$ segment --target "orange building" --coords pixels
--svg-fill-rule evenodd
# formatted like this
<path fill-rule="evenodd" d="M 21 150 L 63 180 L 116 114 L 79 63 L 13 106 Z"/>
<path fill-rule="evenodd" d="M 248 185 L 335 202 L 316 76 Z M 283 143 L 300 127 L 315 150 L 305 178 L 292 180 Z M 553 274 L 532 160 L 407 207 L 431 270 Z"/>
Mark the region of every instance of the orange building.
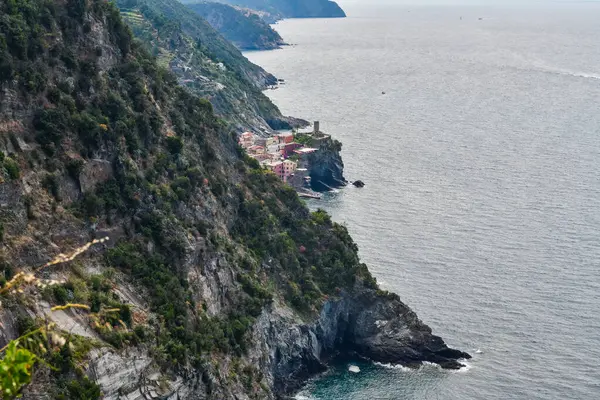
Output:
<path fill-rule="evenodd" d="M 294 141 L 294 137 L 293 133 L 289 132 L 290 133 L 281 133 L 275 136 L 277 137 L 279 145 L 280 144 L 288 144 L 293 142 Z"/>

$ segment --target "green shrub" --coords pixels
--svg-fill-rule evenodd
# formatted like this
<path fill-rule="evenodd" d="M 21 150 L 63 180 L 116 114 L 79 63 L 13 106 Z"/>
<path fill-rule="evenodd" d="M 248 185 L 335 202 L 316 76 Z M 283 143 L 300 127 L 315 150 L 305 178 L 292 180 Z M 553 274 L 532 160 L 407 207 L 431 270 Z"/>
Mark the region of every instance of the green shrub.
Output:
<path fill-rule="evenodd" d="M 56 87 L 52 87 L 50 88 L 49 88 L 46 94 L 47 99 L 52 103 L 56 104 L 60 104 L 59 103 L 61 99 L 61 91 Z"/>
<path fill-rule="evenodd" d="M 99 197 L 92 193 L 87 193 L 84 197 L 82 201 L 82 210 L 85 216 L 90 217 L 95 217 L 103 214 L 105 207 L 105 202 Z"/>
<path fill-rule="evenodd" d="M 183 140 L 179 137 L 174 136 L 170 136 L 166 138 L 166 144 L 167 148 L 171 154 L 180 154 L 184 147 Z"/>
<path fill-rule="evenodd" d="M 64 389 L 56 396 L 56 400 L 99 400 L 101 397 L 101 393 L 100 386 L 93 382 L 88 377 L 84 377 L 70 381 L 64 385 Z"/>
<path fill-rule="evenodd" d="M 173 190 L 180 200 L 184 200 L 188 199 L 191 194 L 193 187 L 191 181 L 188 177 L 177 177 L 171 184 L 171 189 Z"/>
<path fill-rule="evenodd" d="M 23 198 L 24 205 L 26 209 L 27 218 L 31 220 L 35 218 L 35 216 L 33 210 L 33 206 L 35 203 L 34 198 L 30 195 L 24 195 Z"/>
<path fill-rule="evenodd" d="M 136 337 L 138 342 L 144 342 L 151 334 L 145 326 L 141 325 L 137 325 L 134 329 L 134 333 Z"/>
<path fill-rule="evenodd" d="M 99 148 L 102 140 L 102 130 L 100 127 L 100 122 L 90 114 L 85 111 L 74 117 L 73 120 L 74 125 L 81 140 L 85 151 L 81 153 L 88 156 L 90 152 Z"/>
<path fill-rule="evenodd" d="M 49 174 L 43 179 L 42 184 L 42 186 L 54 197 L 56 201 L 60 201 L 61 200 L 59 190 L 59 185 L 57 176 L 53 174 Z"/>
<path fill-rule="evenodd" d="M 38 328 L 36 325 L 36 321 L 28 314 L 24 313 L 25 314 L 19 314 L 16 321 L 16 326 L 19 337 L 34 330 Z"/>
<path fill-rule="evenodd" d="M 11 158 L 9 157 L 5 157 L 3 161 L 3 166 L 10 179 L 14 180 L 19 179 L 20 175 L 20 169 L 18 163 Z"/>
<path fill-rule="evenodd" d="M 71 296 L 68 290 L 62 285 L 55 285 L 50 287 L 53 289 L 51 289 L 54 301 L 57 303 L 55 304 L 63 305 L 67 303 L 68 303 L 71 298 Z"/>
<path fill-rule="evenodd" d="M 244 160 L 249 167 L 256 170 L 261 169 L 261 167 L 260 163 L 256 159 L 249 156 L 245 155 Z"/>
<path fill-rule="evenodd" d="M 70 177 L 76 181 L 79 181 L 79 178 L 84 166 L 84 164 L 83 160 L 79 159 L 72 159 L 68 161 L 66 165 L 66 169 Z"/>
<path fill-rule="evenodd" d="M 37 130 L 37 134 L 36 138 L 46 153 L 51 156 L 55 154 L 60 143 L 63 135 L 70 130 L 72 124 L 70 112 L 65 107 L 59 107 L 54 109 L 44 109 L 37 114 L 34 119 L 34 126 Z"/>

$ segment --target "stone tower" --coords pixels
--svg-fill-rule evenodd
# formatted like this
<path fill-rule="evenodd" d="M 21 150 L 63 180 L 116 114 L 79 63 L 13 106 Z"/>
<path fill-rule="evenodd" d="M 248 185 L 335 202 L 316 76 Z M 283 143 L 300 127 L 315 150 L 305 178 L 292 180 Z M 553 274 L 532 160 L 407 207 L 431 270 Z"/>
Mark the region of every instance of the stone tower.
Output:
<path fill-rule="evenodd" d="M 318 134 L 320 131 L 320 122 L 318 121 L 314 121 L 314 125 L 313 123 L 314 129 L 313 134 Z"/>

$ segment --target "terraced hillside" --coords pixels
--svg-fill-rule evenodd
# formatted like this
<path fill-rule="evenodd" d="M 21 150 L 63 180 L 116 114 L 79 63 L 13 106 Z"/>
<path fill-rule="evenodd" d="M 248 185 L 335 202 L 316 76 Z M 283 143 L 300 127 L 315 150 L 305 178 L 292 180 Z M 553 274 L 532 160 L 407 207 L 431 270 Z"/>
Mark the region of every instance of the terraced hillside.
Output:
<path fill-rule="evenodd" d="M 211 2 L 201 2 L 199 3 L 189 4 L 188 8 L 199 14 L 209 22 L 213 28 L 217 30 L 226 38 L 236 45 L 238 48 L 246 50 L 266 50 L 278 48 L 285 43 L 279 34 L 273 29 L 254 11 L 240 8 L 221 3 Z"/>
<path fill-rule="evenodd" d="M 275 78 L 250 62 L 230 43 L 217 32 L 201 17 L 176 0 L 118 0 L 117 3 L 134 34 L 157 59 L 159 65 L 167 66 L 178 78 L 179 83 L 194 93 L 210 100 L 219 115 L 229 115 L 228 121 L 238 130 L 252 129 L 257 132 L 270 132 L 274 129 L 288 128 L 293 124 L 303 123 L 295 119 L 282 116 L 279 110 L 262 92 L 265 87 L 276 82 Z"/>
<path fill-rule="evenodd" d="M 272 22 L 285 18 L 333 18 L 346 17 L 345 13 L 342 9 L 336 2 L 328 0 L 219 0 L 221 2 L 262 12 L 265 20 Z M 201 2 L 200 0 L 180 0 L 184 3 L 189 4 Z"/>

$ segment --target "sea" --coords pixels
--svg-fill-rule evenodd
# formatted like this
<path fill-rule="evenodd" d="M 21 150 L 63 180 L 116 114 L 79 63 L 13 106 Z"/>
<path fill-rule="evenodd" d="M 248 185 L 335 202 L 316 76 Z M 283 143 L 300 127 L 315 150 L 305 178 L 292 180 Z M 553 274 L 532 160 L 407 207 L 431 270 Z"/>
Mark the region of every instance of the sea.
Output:
<path fill-rule="evenodd" d="M 346 225 L 359 247 L 361 257 L 384 289 L 397 293 L 449 345 L 469 352 L 474 356 L 461 371 L 444 371 L 431 364 L 415 370 L 357 360 L 333 366 L 329 372 L 309 382 L 296 398 L 317 400 L 440 399 L 457 400 L 480 399 L 600 399 L 600 3 L 588 1 L 487 2 L 434 4 L 373 0 L 341 2 L 348 14 L 348 19 L 300 19 L 280 21 L 275 27 L 290 45 L 275 51 L 246 53 L 247 58 L 286 81 L 278 89 L 265 92 L 285 114 L 320 121 L 321 129 L 342 141 L 346 179 L 365 181 L 365 188 L 346 187 L 309 203 L 310 208 L 325 208 L 337 221 Z"/>

